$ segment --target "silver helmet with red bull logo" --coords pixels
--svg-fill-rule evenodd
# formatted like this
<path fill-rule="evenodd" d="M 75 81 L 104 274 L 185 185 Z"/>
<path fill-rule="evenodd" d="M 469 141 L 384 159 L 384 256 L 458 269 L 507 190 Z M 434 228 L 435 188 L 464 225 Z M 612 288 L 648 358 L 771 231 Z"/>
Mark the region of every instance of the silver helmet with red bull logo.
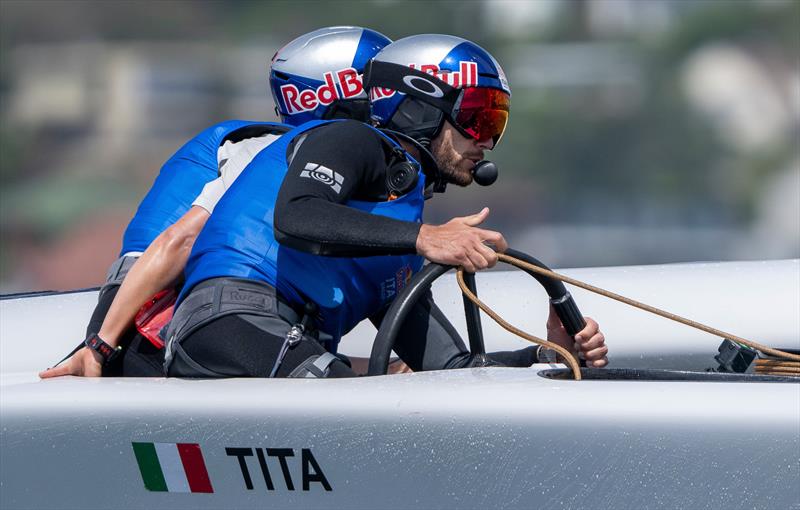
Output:
<path fill-rule="evenodd" d="M 407 37 L 391 43 L 378 53 L 368 66 L 364 76 L 364 84 L 370 95 L 371 119 L 381 127 L 402 133 L 413 138 L 425 146 L 438 134 L 445 120 L 449 121 L 463 136 L 481 141 L 491 139 L 495 146 L 504 132 L 508 118 L 511 92 L 504 72 L 494 57 L 478 45 L 460 37 L 438 34 L 424 34 Z"/>
<path fill-rule="evenodd" d="M 366 121 L 369 115 L 369 104 L 361 80 L 364 67 L 370 59 L 392 41 L 376 31 L 359 27 L 338 26 L 319 29 L 294 39 L 277 52 L 272 59 L 270 73 L 270 86 L 277 113 L 286 124 L 297 125 L 316 119 L 349 118 Z"/>

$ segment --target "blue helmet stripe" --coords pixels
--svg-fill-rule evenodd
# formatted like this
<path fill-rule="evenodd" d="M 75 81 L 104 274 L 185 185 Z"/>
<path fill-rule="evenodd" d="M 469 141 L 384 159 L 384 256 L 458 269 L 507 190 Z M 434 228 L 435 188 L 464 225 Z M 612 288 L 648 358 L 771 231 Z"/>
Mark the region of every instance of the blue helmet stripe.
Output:
<path fill-rule="evenodd" d="M 461 61 L 472 61 L 477 62 L 478 66 L 479 74 L 487 74 L 498 75 L 498 71 L 493 61 L 485 51 L 478 46 L 471 42 L 465 41 L 452 49 L 439 65 L 443 68 L 449 69 L 454 71 L 458 70 L 458 63 Z"/>
<path fill-rule="evenodd" d="M 357 46 L 357 50 L 353 58 L 352 67 L 361 72 L 364 68 L 369 60 L 375 56 L 382 48 L 391 43 L 391 41 L 380 34 L 371 30 L 363 30 Z"/>
<path fill-rule="evenodd" d="M 451 71 L 458 71 L 460 61 L 472 61 L 477 63 L 478 67 L 478 85 L 484 87 L 489 87 L 507 90 L 507 87 L 502 84 L 499 78 L 500 72 L 492 57 L 484 50 L 479 46 L 469 41 L 465 41 L 453 47 L 439 64 L 440 69 L 447 69 Z"/>

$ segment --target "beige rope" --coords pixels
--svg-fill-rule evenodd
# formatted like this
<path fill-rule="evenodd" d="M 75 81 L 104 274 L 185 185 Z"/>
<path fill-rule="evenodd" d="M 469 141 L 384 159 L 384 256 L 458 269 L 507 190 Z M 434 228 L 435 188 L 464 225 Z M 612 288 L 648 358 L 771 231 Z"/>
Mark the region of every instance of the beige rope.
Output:
<path fill-rule="evenodd" d="M 787 361 L 779 359 L 771 358 L 765 358 L 761 359 L 756 359 L 756 365 L 762 366 L 779 367 L 789 367 L 800 368 L 800 362 L 791 361 Z"/>
<path fill-rule="evenodd" d="M 776 375 L 781 376 L 796 377 L 800 378 L 800 369 L 774 369 L 766 367 L 757 366 L 755 370 L 755 374 L 766 375 Z"/>
<path fill-rule="evenodd" d="M 800 362 L 794 361 L 789 361 L 772 358 L 768 358 L 766 359 L 757 359 L 755 363 L 755 372 L 759 374 L 779 375 L 800 377 Z"/>
<path fill-rule="evenodd" d="M 705 325 L 659 309 L 623 296 L 614 293 L 534 265 L 504 254 L 498 253 L 499 260 L 523 269 L 547 276 L 638 308 L 725 339 L 729 339 L 775 357 L 798 361 L 800 361 L 800 355 L 790 353 L 769 347 Z"/>
<path fill-rule="evenodd" d="M 800 356 L 773 348 L 717 329 L 600 288 L 540 267 L 502 253 L 498 253 L 498 259 L 505 263 L 565 282 L 592 292 L 700 330 L 722 338 L 731 340 L 776 357 L 756 360 L 756 373 L 771 373 L 775 375 L 800 375 Z M 565 360 L 572 370 L 575 380 L 581 380 L 579 363 L 571 353 L 559 345 L 529 334 L 510 324 L 479 299 L 466 285 L 463 276 L 464 268 L 458 267 L 457 280 L 462 292 L 485 313 L 506 330 L 531 342 L 557 351 Z"/>
<path fill-rule="evenodd" d="M 529 341 L 557 351 L 566 361 L 572 370 L 575 380 L 581 380 L 580 368 L 579 364 L 572 354 L 562 347 L 556 344 L 529 334 L 517 328 L 506 321 L 484 303 L 467 287 L 463 277 L 463 268 L 459 267 L 457 274 L 457 281 L 463 293 L 474 303 L 501 326 L 508 331 L 521 337 Z"/>
<path fill-rule="evenodd" d="M 771 358 L 766 359 L 756 359 L 756 366 L 768 367 L 777 368 L 795 368 L 800 370 L 800 361 L 787 361 Z"/>

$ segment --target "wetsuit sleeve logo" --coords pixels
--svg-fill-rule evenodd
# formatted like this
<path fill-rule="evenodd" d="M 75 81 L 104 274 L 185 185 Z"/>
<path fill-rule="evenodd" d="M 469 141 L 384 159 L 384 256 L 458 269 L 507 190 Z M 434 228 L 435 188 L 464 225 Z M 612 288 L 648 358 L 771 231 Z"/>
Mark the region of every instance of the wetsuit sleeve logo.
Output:
<path fill-rule="evenodd" d="M 343 176 L 332 170 L 322 165 L 314 163 L 307 163 L 304 170 L 300 172 L 300 177 L 309 178 L 319 181 L 329 186 L 338 194 L 341 190 L 341 186 L 344 180 Z"/>

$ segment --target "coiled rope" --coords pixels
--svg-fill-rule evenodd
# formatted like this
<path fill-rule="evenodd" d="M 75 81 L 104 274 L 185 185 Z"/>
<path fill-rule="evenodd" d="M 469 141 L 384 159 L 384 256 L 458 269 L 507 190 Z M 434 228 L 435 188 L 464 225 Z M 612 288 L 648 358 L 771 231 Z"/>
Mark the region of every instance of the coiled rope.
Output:
<path fill-rule="evenodd" d="M 498 253 L 498 259 L 505 263 L 552 278 L 629 305 L 725 339 L 731 340 L 774 357 L 773 359 L 757 360 L 756 369 L 760 366 L 764 369 L 780 370 L 782 375 L 800 373 L 800 359 L 800 355 L 794 354 L 770 347 L 723 331 L 640 302 L 540 267 L 502 253 Z M 457 279 L 462 292 L 483 311 L 505 329 L 529 341 L 555 350 L 563 356 L 572 370 L 576 380 L 580 380 L 580 371 L 578 363 L 572 354 L 562 347 L 524 332 L 505 321 L 495 312 L 481 301 L 467 288 L 463 278 L 463 268 L 459 267 L 457 275 Z"/>
<path fill-rule="evenodd" d="M 776 358 L 755 359 L 755 374 L 775 375 L 800 377 L 800 362 L 794 361 L 787 361 Z"/>

